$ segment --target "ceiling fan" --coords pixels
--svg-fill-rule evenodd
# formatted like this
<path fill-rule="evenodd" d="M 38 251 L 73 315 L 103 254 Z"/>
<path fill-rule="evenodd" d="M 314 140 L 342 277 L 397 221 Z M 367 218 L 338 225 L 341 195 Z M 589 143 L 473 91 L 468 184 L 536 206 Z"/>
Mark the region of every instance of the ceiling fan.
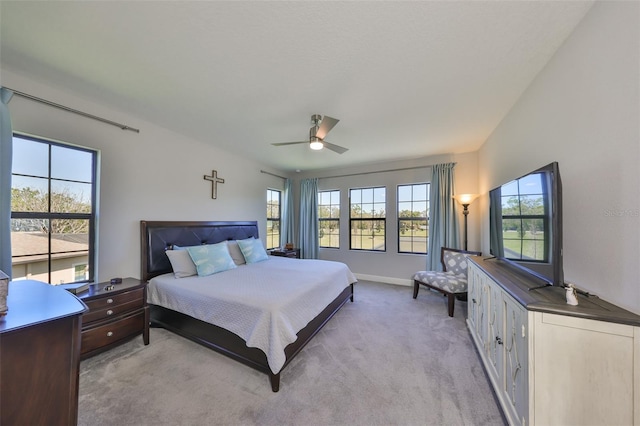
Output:
<path fill-rule="evenodd" d="M 319 150 L 326 148 L 340 154 L 341 154 L 349 150 L 348 149 L 325 141 L 324 139 L 329 131 L 339 122 L 339 120 L 328 116 L 323 117 L 318 114 L 311 115 L 311 122 L 312 126 L 309 133 L 309 140 L 307 141 L 284 142 L 280 143 L 273 143 L 274 146 L 279 146 L 299 144 L 308 143 L 310 148 L 314 150 Z"/>

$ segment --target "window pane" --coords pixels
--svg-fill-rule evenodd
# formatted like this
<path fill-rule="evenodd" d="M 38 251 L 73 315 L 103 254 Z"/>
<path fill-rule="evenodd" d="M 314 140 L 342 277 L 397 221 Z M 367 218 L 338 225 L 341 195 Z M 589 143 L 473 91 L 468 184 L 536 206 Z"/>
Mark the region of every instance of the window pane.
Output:
<path fill-rule="evenodd" d="M 55 179 L 60 179 L 71 180 L 90 183 L 92 180 L 92 153 L 85 151 L 58 146 L 53 145 L 51 152 L 51 177 Z"/>
<path fill-rule="evenodd" d="M 27 219 L 11 219 L 11 235 L 12 265 L 13 279 L 32 279 L 47 282 L 49 281 L 48 268 L 49 259 L 48 252 L 48 235 L 44 230 L 48 229 L 48 221 Z"/>
<path fill-rule="evenodd" d="M 51 212 L 82 213 L 90 213 L 92 209 L 91 206 L 91 197 L 92 185 L 89 183 L 80 183 L 64 181 L 59 181 L 51 180 Z"/>
<path fill-rule="evenodd" d="M 17 137 L 13 137 L 13 142 L 12 173 L 33 176 L 43 177 L 48 178 L 49 174 L 49 145 L 45 143 L 37 142 Z"/>
<path fill-rule="evenodd" d="M 400 202 L 411 201 L 412 197 L 412 193 L 411 186 L 409 185 L 400 185 L 398 188 L 398 201 Z"/>
<path fill-rule="evenodd" d="M 89 251 L 89 220 L 61 219 L 63 220 L 51 220 L 51 226 L 50 230 L 51 238 L 51 284 L 59 284 L 73 282 L 75 277 L 75 264 L 82 263 L 87 264 Z"/>
<path fill-rule="evenodd" d="M 11 210 L 18 212 L 48 212 L 48 179 L 18 176 L 13 175 L 12 179 Z"/>

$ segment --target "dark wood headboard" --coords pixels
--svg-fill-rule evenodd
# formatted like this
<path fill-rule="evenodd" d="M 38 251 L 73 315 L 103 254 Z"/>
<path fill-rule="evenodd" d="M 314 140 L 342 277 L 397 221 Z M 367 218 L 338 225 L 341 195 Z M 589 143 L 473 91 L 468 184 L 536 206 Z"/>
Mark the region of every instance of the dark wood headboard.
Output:
<path fill-rule="evenodd" d="M 141 279 L 147 281 L 156 276 L 173 271 L 165 251 L 174 245 L 183 246 L 191 246 L 205 244 L 213 244 L 228 240 L 239 240 L 254 237 L 259 239 L 257 221 L 212 221 L 208 222 L 186 221 L 144 221 L 140 222 L 141 240 Z"/>

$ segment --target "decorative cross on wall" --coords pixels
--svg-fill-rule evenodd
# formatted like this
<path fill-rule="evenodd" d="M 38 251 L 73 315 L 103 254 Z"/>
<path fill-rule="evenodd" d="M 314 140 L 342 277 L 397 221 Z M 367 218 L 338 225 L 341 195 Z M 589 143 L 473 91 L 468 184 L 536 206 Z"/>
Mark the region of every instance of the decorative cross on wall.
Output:
<path fill-rule="evenodd" d="M 204 179 L 212 182 L 212 199 L 216 199 L 217 197 L 217 184 L 220 183 L 224 183 L 224 179 L 220 178 L 217 176 L 217 172 L 216 170 L 212 170 L 212 175 L 210 176 L 204 175 Z"/>

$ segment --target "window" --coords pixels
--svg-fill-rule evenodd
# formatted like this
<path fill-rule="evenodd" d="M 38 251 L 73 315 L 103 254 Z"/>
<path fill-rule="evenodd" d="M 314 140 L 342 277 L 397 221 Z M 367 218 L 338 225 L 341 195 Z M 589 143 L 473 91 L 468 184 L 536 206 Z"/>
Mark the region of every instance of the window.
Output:
<path fill-rule="evenodd" d="M 414 184 L 398 185 L 397 201 L 398 205 L 398 253 L 404 253 L 427 254 L 428 240 L 428 224 L 429 184 L 423 183 Z"/>
<path fill-rule="evenodd" d="M 13 136 L 13 152 L 11 206 L 12 279 L 33 279 L 55 284 L 86 281 L 92 281 L 94 272 L 91 266 L 95 264 L 95 224 L 97 151 L 36 138 L 17 135 Z"/>
<path fill-rule="evenodd" d="M 272 249 L 280 246 L 280 217 L 281 195 L 281 191 L 268 189 L 267 192 L 267 220 L 266 243 L 266 249 Z"/>
<path fill-rule="evenodd" d="M 350 249 L 357 250 L 386 251 L 386 246 L 385 238 L 386 232 L 386 191 L 384 187 L 376 187 L 372 188 L 350 189 Z"/>
<path fill-rule="evenodd" d="M 331 190 L 329 191 L 320 191 L 318 194 L 318 207 L 319 229 L 319 246 L 325 248 L 339 248 L 339 238 L 340 196 L 340 190 Z"/>

